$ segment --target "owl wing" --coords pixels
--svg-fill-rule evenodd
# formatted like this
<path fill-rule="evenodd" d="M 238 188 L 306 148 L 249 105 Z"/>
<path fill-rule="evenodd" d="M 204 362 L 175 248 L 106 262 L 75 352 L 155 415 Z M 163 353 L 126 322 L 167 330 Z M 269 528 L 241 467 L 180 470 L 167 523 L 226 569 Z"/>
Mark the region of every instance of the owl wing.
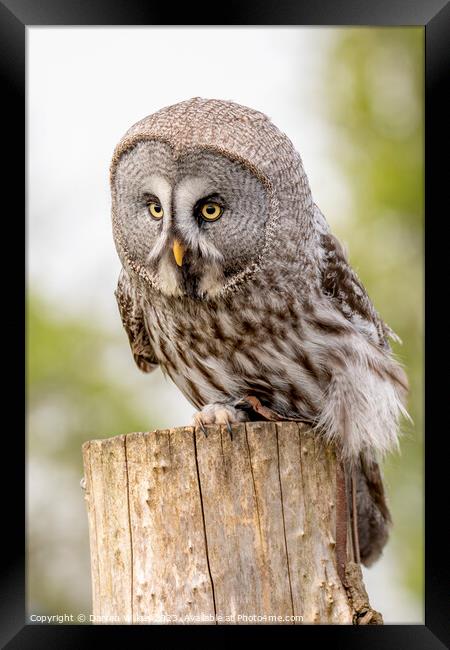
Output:
<path fill-rule="evenodd" d="M 375 309 L 363 285 L 349 263 L 342 245 L 330 232 L 321 233 L 321 245 L 324 253 L 322 269 L 322 291 L 342 313 L 362 334 L 372 342 L 386 349 L 390 348 L 388 341 L 389 338 L 400 341 L 399 337 L 386 325 Z"/>
<path fill-rule="evenodd" d="M 115 294 L 123 326 L 127 334 L 134 359 L 138 367 L 144 372 L 150 372 L 158 366 L 158 362 L 155 355 L 150 341 L 148 335 L 141 305 L 135 289 L 123 269 L 119 276 L 118 284 Z"/>
<path fill-rule="evenodd" d="M 342 245 L 330 232 L 321 232 L 321 243 L 324 253 L 322 271 L 322 291 L 342 314 L 369 340 L 389 353 L 390 349 L 388 339 L 400 340 L 395 333 L 385 324 L 375 309 L 363 285 L 349 263 Z M 378 463 L 366 460 L 361 453 L 356 472 L 356 501 L 359 543 L 361 560 L 364 565 L 369 566 L 380 556 L 383 548 L 387 541 L 391 524 L 391 516 L 386 501 L 382 478 Z M 399 383 L 400 387 L 406 389 L 406 377 L 399 368 L 398 376 L 392 377 Z"/>

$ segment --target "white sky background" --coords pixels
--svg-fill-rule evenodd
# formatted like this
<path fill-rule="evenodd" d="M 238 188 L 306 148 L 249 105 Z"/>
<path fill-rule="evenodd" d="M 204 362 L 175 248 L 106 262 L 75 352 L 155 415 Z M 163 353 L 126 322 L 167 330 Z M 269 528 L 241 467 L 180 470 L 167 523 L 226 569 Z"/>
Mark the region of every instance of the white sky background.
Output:
<path fill-rule="evenodd" d="M 121 326 L 113 293 L 120 267 L 112 238 L 110 217 L 109 164 L 115 144 L 133 123 L 160 108 L 194 96 L 229 99 L 264 112 L 288 135 L 302 156 L 315 199 L 332 226 L 348 212 L 350 197 L 342 178 L 329 160 L 330 130 L 319 113 L 327 52 L 339 29 L 306 28 L 33 28 L 27 29 L 28 256 L 28 282 L 30 287 L 57 305 L 61 311 L 83 318 L 88 316 L 110 330 L 119 331 Z M 365 576 L 372 605 L 385 613 L 385 621 L 420 622 L 421 612 L 396 585 L 395 560 L 389 553 Z M 161 399 L 172 425 L 185 424 L 192 411 L 177 389 L 165 384 Z M 147 386 L 150 378 L 142 377 L 140 385 Z M 163 381 L 155 373 L 151 381 Z"/>

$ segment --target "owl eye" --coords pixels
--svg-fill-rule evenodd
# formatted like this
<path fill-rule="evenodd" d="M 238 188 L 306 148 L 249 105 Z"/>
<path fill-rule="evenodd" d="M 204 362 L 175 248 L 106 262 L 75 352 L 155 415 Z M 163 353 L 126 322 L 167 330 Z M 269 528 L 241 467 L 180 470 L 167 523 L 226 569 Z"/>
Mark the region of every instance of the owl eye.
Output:
<path fill-rule="evenodd" d="M 200 213 L 202 218 L 207 221 L 214 221 L 220 218 L 221 214 L 222 216 L 223 208 L 219 204 L 212 202 L 206 202 L 201 206 Z"/>
<path fill-rule="evenodd" d="M 159 220 L 163 217 L 164 213 L 163 209 L 160 203 L 156 202 L 150 202 L 148 205 L 148 209 L 150 214 L 154 219 Z"/>

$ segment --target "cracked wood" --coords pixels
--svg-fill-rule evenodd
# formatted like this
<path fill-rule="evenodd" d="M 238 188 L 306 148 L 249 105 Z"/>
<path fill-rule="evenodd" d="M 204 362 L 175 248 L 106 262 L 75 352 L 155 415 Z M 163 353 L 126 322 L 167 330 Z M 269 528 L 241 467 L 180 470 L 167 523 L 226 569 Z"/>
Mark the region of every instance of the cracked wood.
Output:
<path fill-rule="evenodd" d="M 233 440 L 224 426 L 207 426 L 208 436 L 190 427 L 119 436 L 106 440 L 93 440 L 83 445 L 90 541 L 93 594 L 93 613 L 99 622 L 152 623 L 350 623 L 370 618 L 365 614 L 369 605 L 353 608 L 351 584 L 344 586 L 339 576 L 336 560 L 336 459 L 333 449 L 325 446 L 303 425 L 293 422 L 256 422 L 233 425 Z M 382 617 L 371 616 L 371 620 L 380 622 Z"/>

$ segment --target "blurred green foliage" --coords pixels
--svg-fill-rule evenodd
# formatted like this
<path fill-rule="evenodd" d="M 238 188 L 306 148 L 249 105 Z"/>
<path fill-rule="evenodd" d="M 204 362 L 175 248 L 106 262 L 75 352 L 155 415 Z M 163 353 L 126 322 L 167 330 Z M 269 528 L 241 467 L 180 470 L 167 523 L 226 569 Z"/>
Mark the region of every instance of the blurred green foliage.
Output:
<path fill-rule="evenodd" d="M 336 166 L 345 175 L 352 200 L 351 215 L 345 215 L 335 228 L 336 234 L 347 243 L 352 264 L 357 270 L 378 310 L 403 341 L 403 345 L 394 344 L 394 351 L 406 367 L 410 383 L 409 410 L 415 425 L 404 422 L 401 455 L 390 456 L 384 464 L 394 522 L 392 540 L 404 584 L 418 599 L 423 597 L 423 375 L 424 274 L 424 28 L 370 29 L 343 30 L 327 63 L 328 77 L 325 87 L 327 120 L 334 126 L 334 153 Z"/>
<path fill-rule="evenodd" d="M 140 430 L 143 424 L 142 410 L 137 407 L 132 388 L 122 385 L 119 378 L 112 377 L 107 362 L 108 351 L 113 354 L 118 341 L 111 333 L 86 322 L 78 322 L 69 316 L 64 318 L 50 305 L 32 295 L 28 302 L 27 326 L 28 340 L 28 402 L 30 413 L 35 415 L 47 406 L 47 426 L 53 427 L 50 413 L 62 415 L 57 419 L 58 429 L 53 432 L 64 444 L 58 445 L 51 441 L 50 449 L 42 447 L 42 439 L 37 428 L 30 437 L 30 451 L 34 456 L 44 453 L 52 459 L 73 464 L 74 458 L 80 459 L 80 444 L 89 439 L 107 437 L 127 431 Z M 128 353 L 126 336 L 120 342 Z M 45 439 L 52 433 L 46 428 Z M 147 427 L 152 424 L 147 418 Z"/>

